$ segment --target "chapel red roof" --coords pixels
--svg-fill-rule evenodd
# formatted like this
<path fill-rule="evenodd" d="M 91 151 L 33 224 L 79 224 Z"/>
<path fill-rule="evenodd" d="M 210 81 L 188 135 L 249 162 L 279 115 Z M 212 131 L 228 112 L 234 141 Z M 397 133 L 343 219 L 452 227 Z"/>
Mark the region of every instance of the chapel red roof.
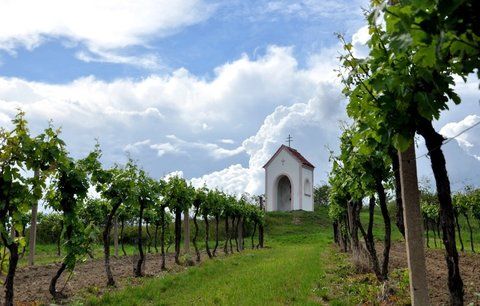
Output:
<path fill-rule="evenodd" d="M 315 168 L 313 164 L 312 164 L 296 150 L 292 148 L 285 145 L 282 145 L 276 152 L 268 161 L 263 167 L 264 168 L 266 168 L 269 163 L 284 149 L 285 149 L 295 158 L 301 163 L 306 166 L 308 167 Z"/>

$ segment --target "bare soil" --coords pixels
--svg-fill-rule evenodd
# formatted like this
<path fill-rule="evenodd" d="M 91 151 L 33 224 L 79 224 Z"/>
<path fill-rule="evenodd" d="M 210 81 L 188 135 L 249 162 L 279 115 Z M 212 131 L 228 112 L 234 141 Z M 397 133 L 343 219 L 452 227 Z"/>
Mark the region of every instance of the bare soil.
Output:
<path fill-rule="evenodd" d="M 447 282 L 448 273 L 444 254 L 444 250 L 438 249 L 430 249 L 426 248 L 426 255 L 427 277 L 430 296 L 430 301 L 432 305 L 449 305 L 449 296 Z M 461 253 L 460 251 L 459 256 L 461 275 L 464 284 L 465 298 L 465 305 L 472 303 L 475 305 L 480 305 L 480 296 L 475 294 L 480 294 L 480 254 L 470 253 Z M 404 243 L 392 243 L 390 258 L 390 271 L 395 268 L 407 268 L 406 250 Z"/>
<path fill-rule="evenodd" d="M 69 272 L 64 272 L 57 285 L 57 290 L 61 290 L 66 297 L 61 303 L 68 303 L 75 297 L 79 297 L 86 293 L 100 295 L 109 290 L 115 290 L 106 287 L 106 281 L 103 258 L 99 258 L 79 263 L 71 276 Z M 18 268 L 15 279 L 15 304 L 25 306 L 48 304 L 53 302 L 48 289 L 51 278 L 56 272 L 61 264 L 56 264 Z M 427 276 L 430 295 L 432 305 L 447 305 L 449 300 L 447 281 L 447 269 L 443 250 L 437 249 L 426 249 Z M 476 294 L 480 293 L 480 254 L 460 253 L 460 264 L 465 292 L 465 304 L 480 305 L 480 297 Z M 111 265 L 113 274 L 119 288 L 132 284 L 138 283 L 138 279 L 133 277 L 133 271 L 135 256 L 122 256 L 118 258 L 111 257 Z M 160 268 L 161 254 L 148 254 L 144 270 L 146 277 L 161 276 L 167 273 L 173 273 L 185 270 L 188 267 L 175 265 L 173 254 L 168 254 L 166 263 L 168 270 L 163 272 Z M 405 244 L 400 242 L 392 244 L 390 259 L 390 270 L 407 267 Z M 202 253 L 202 260 L 206 259 L 206 254 Z"/>
<path fill-rule="evenodd" d="M 77 264 L 73 274 L 67 271 L 63 273 L 57 284 L 57 290 L 62 292 L 66 298 L 55 303 L 68 303 L 76 296 L 80 296 L 85 293 L 101 295 L 106 291 L 114 289 L 106 287 L 106 278 L 103 258 L 98 258 Z M 20 305 L 24 306 L 49 304 L 53 302 L 52 298 L 48 290 L 51 278 L 56 272 L 60 266 L 60 263 L 46 265 L 18 268 L 15 278 L 15 305 Z M 129 284 L 133 284 L 139 281 L 133 277 L 133 268 L 137 258 L 136 256 L 122 256 L 116 259 L 112 256 L 110 261 L 113 275 L 118 289 Z M 166 260 L 167 271 L 161 271 L 161 254 L 146 254 L 146 262 L 143 270 L 146 277 L 160 276 L 166 273 L 173 273 L 182 271 L 188 267 L 175 265 L 174 260 L 174 254 L 168 254 Z M 202 256 L 203 261 L 206 256 Z"/>

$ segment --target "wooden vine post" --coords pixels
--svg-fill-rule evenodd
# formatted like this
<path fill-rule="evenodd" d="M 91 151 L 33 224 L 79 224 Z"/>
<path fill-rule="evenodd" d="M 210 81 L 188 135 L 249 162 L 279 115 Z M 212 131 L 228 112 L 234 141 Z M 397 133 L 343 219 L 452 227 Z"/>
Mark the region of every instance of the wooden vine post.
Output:
<path fill-rule="evenodd" d="M 404 211 L 403 209 L 404 219 L 406 244 L 407 258 L 409 271 L 410 287 L 410 292 L 412 305 L 429 305 L 429 296 L 427 283 L 423 231 L 423 222 L 420 207 L 417 172 L 416 165 L 416 160 L 414 143 L 404 152 L 399 151 L 400 171 L 402 194 L 402 198 L 404 201 Z"/>
<path fill-rule="evenodd" d="M 34 265 L 34 261 L 36 245 L 36 235 L 38 207 L 38 201 L 35 201 L 32 206 L 31 223 L 29 237 L 29 252 L 28 263 L 31 267 L 32 266 Z M 34 175 L 37 180 L 39 176 L 39 171 L 37 168 L 34 172 Z"/>

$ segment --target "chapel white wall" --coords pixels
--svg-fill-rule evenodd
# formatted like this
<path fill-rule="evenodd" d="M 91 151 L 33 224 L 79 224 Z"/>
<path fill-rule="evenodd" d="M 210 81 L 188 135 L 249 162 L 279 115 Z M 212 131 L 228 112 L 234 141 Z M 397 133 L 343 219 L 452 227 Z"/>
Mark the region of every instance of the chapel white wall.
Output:
<path fill-rule="evenodd" d="M 313 169 L 302 166 L 301 165 L 302 171 L 302 189 L 300 195 L 301 193 L 302 199 L 302 209 L 306 211 L 312 211 L 314 210 L 313 199 L 313 193 L 314 189 L 313 188 L 314 184 L 313 177 Z M 305 182 L 308 178 L 309 184 L 309 194 L 308 196 L 305 192 Z"/>
<path fill-rule="evenodd" d="M 287 176 L 290 180 L 292 191 L 292 196 L 293 210 L 297 210 L 300 209 L 300 189 L 302 188 L 302 184 L 300 184 L 301 168 L 301 164 L 289 153 L 285 150 L 282 150 L 270 163 L 266 168 L 265 174 L 266 176 L 266 207 L 267 211 L 272 211 L 277 210 L 276 199 L 276 186 L 277 180 L 282 174 Z M 286 161 L 282 165 L 282 159 Z"/>

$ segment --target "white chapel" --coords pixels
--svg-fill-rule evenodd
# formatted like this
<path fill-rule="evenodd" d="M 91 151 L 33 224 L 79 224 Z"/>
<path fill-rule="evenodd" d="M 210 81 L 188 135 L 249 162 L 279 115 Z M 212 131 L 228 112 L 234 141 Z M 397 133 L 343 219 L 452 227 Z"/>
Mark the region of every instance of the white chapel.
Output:
<path fill-rule="evenodd" d="M 265 172 L 265 187 L 266 211 L 288 211 L 295 210 L 314 211 L 313 200 L 314 166 L 297 151 L 289 146 L 282 145 L 264 166 Z"/>

